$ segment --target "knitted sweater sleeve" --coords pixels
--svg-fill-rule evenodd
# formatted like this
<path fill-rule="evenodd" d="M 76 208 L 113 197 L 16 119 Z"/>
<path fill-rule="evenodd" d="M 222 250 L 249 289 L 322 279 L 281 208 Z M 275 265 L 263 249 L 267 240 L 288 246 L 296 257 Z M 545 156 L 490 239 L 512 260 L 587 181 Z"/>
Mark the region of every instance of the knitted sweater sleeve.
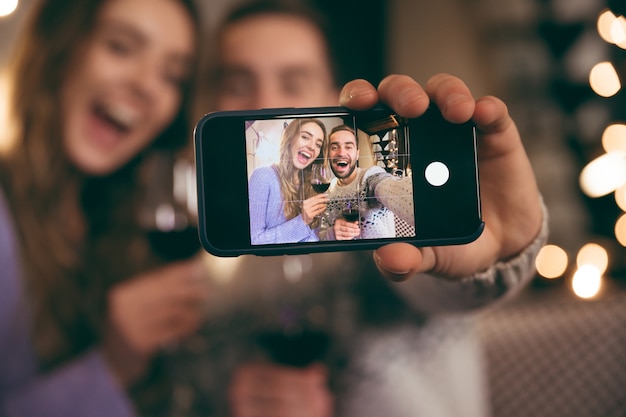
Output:
<path fill-rule="evenodd" d="M 451 280 L 431 274 L 419 274 L 408 281 L 393 286 L 414 308 L 427 314 L 434 314 L 449 313 L 476 310 L 491 305 L 495 301 L 508 298 L 520 292 L 532 279 L 535 275 L 535 259 L 539 251 L 546 243 L 548 236 L 548 216 L 546 207 L 542 202 L 543 218 L 541 230 L 532 243 L 515 257 L 509 260 L 496 262 L 487 269 L 458 280 Z"/>

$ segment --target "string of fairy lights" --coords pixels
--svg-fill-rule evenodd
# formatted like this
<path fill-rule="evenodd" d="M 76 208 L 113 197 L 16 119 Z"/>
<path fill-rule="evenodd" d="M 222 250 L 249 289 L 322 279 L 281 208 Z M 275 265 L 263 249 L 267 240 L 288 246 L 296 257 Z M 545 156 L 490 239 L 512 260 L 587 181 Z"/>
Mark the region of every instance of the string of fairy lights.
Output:
<path fill-rule="evenodd" d="M 618 207 L 623 211 L 614 226 L 614 236 L 619 245 L 626 247 L 626 124 L 615 122 L 607 125 L 602 134 L 602 154 L 590 161 L 581 171 L 579 178 L 580 188 L 585 195 L 591 198 L 604 197 L 613 193 Z M 599 243 L 592 242 L 581 247 L 575 256 L 575 267 L 570 267 L 570 261 L 567 252 L 559 246 L 551 244 L 543 247 L 536 261 L 538 274 L 547 279 L 562 279 L 571 270 L 571 288 L 577 296 L 587 299 L 598 297 L 603 287 L 604 276 L 610 262 L 608 249 Z M 594 64 L 589 73 L 589 84 L 594 93 L 603 98 L 612 98 L 622 89 L 619 73 L 614 64 L 608 60 Z M 607 8 L 599 14 L 597 21 L 597 31 L 602 40 L 613 46 L 626 50 L 626 18 L 622 15 L 617 16 Z"/>

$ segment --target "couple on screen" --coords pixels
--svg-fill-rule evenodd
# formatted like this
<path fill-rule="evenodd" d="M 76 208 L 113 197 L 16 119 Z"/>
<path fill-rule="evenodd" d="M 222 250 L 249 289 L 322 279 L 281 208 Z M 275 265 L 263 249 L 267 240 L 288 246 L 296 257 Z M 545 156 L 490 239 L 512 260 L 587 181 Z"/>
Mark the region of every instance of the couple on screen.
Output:
<path fill-rule="evenodd" d="M 254 170 L 249 181 L 251 243 L 256 244 L 289 243 L 325 240 L 347 240 L 357 238 L 369 239 L 396 236 L 395 215 L 414 227 L 412 198 L 396 198 L 412 194 L 412 184 L 410 176 L 400 180 L 376 165 L 364 170 L 357 166 L 359 155 L 359 143 L 355 129 L 343 124 L 333 127 L 328 134 L 325 124 L 320 119 L 295 119 L 283 131 L 279 151 L 280 161 L 270 166 L 260 167 Z M 317 193 L 311 183 L 313 165 L 328 162 L 334 175 L 327 192 Z M 356 219 L 345 214 L 348 203 L 352 205 L 350 212 L 359 211 Z M 323 213 L 325 222 L 320 218 Z"/>

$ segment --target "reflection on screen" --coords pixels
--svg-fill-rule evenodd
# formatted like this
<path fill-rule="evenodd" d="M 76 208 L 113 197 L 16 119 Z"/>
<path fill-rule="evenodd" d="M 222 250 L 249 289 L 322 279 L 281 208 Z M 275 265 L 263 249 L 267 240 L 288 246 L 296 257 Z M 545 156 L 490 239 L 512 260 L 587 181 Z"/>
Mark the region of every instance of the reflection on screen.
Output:
<path fill-rule="evenodd" d="M 415 237 L 415 227 L 408 123 L 393 113 L 379 113 L 374 116 L 370 114 L 361 116 L 311 116 L 249 120 L 245 122 L 251 243 L 255 245 L 403 237 Z"/>

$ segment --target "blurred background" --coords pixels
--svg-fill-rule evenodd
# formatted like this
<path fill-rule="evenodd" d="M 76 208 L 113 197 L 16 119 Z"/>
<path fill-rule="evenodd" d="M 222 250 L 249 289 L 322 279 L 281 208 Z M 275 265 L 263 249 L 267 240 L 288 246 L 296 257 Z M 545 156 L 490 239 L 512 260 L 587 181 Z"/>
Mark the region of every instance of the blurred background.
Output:
<path fill-rule="evenodd" d="M 625 63 L 626 27 L 624 2 L 604 0 L 508 0 L 505 5 L 497 0 L 440 0 L 436 2 L 401 0 L 334 1 L 316 0 L 331 19 L 342 82 L 359 77 L 376 83 L 387 73 L 406 73 L 423 83 L 436 72 L 448 72 L 463 78 L 476 95 L 494 94 L 505 99 L 519 127 L 550 213 L 551 244 L 540 257 L 539 275 L 532 288 L 567 287 L 581 298 L 601 297 L 603 290 L 626 282 L 626 262 L 623 247 L 626 243 L 626 218 L 621 217 L 626 207 L 626 166 L 621 151 L 626 149 L 626 127 L 622 125 L 625 94 L 620 92 Z M 1 74 L 20 26 L 29 8 L 36 0 L 0 0 L 0 87 L 4 81 Z M 223 15 L 237 0 L 198 1 L 206 25 L 208 38 Z M 596 269 L 579 267 L 591 263 Z M 4 105 L 0 99 L 0 115 Z"/>
<path fill-rule="evenodd" d="M 533 403 L 559 399 L 565 411 L 547 415 L 587 415 L 579 394 L 593 389 L 596 401 L 617 401 L 616 416 L 624 412 L 626 374 L 621 363 L 626 355 L 625 327 L 626 241 L 626 96 L 620 84 L 626 75 L 626 1 L 620 0 L 449 0 L 388 0 L 344 1 L 318 0 L 319 5 L 334 21 L 341 82 L 358 77 L 377 82 L 387 73 L 406 73 L 423 83 L 436 72 L 449 72 L 465 80 L 476 95 L 497 95 L 505 100 L 521 132 L 550 215 L 550 240 L 537 259 L 538 275 L 522 296 L 486 317 L 482 325 L 491 364 L 496 415 L 516 415 L 506 407 L 532 397 Z M 0 0 L 0 59 L 0 87 L 4 82 L 2 71 L 25 14 L 36 0 Z M 207 36 L 236 0 L 198 0 L 208 31 Z M 542 375 L 519 380 L 516 368 Z M 509 387 L 526 383 L 526 397 Z M 586 377 L 573 373 L 576 366 L 586 367 Z M 561 370 L 565 378 L 549 377 Z M 526 407 L 524 415 L 543 415 L 533 412 Z M 5 105 L 0 95 L 0 116 Z"/>

